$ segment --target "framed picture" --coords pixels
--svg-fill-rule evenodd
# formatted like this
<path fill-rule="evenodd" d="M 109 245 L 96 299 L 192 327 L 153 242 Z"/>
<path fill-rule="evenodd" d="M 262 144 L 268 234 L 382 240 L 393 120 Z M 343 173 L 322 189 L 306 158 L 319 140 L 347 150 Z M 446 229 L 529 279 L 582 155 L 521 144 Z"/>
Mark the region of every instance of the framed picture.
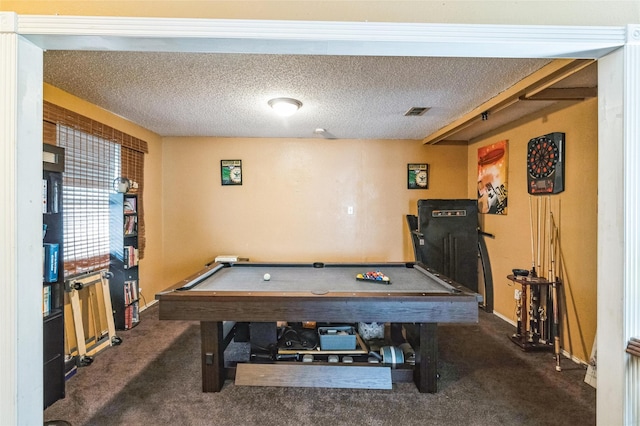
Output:
<path fill-rule="evenodd" d="M 478 148 L 478 174 L 477 181 L 478 207 L 479 213 L 506 215 L 508 202 L 507 182 L 508 172 L 508 140 L 503 140 Z"/>
<path fill-rule="evenodd" d="M 424 163 L 411 163 L 407 165 L 408 177 L 408 189 L 428 189 L 428 177 L 429 165 Z"/>
<path fill-rule="evenodd" d="M 242 160 L 221 160 L 221 181 L 222 185 L 242 185 Z"/>

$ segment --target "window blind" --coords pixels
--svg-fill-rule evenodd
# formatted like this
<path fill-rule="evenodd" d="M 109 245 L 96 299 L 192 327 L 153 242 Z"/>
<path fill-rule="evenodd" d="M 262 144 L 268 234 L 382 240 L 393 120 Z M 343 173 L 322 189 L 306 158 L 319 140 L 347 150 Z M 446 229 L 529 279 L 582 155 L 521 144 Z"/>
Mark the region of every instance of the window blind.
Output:
<path fill-rule="evenodd" d="M 107 268 L 109 264 L 109 197 L 114 179 L 120 175 L 120 145 L 112 142 L 63 125 L 57 125 L 57 145 L 65 148 L 65 171 L 63 175 L 63 191 L 64 253 L 65 273 L 70 276 L 100 268 Z"/>
<path fill-rule="evenodd" d="M 106 267 L 109 262 L 109 193 L 113 191 L 113 181 L 116 177 L 123 176 L 135 181 L 139 186 L 129 191 L 138 194 L 138 218 L 139 254 L 141 259 L 144 255 L 145 240 L 144 235 L 143 193 L 144 183 L 144 153 L 148 152 L 147 143 L 103 124 L 50 103 L 44 101 L 44 142 L 65 147 L 65 171 L 63 175 L 64 267 L 66 277 Z"/>

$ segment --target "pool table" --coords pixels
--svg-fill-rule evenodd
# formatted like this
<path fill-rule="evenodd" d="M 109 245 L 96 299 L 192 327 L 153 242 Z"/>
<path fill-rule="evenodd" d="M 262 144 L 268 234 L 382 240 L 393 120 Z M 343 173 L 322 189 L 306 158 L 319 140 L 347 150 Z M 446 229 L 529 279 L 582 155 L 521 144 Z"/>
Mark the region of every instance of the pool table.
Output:
<path fill-rule="evenodd" d="M 251 262 L 219 263 L 215 262 L 157 295 L 160 320 L 198 320 L 201 324 L 202 383 L 204 392 L 217 392 L 222 388 L 226 375 L 224 366 L 225 332 L 223 325 L 235 322 L 313 321 L 339 323 L 372 322 L 412 324 L 416 336 L 412 344 L 416 352 L 416 362 L 411 373 L 420 392 L 436 393 L 437 389 L 437 323 L 477 323 L 479 295 L 418 263 L 259 263 Z M 379 270 L 390 279 L 390 284 L 357 280 L 356 274 Z M 264 280 L 265 274 L 270 274 L 270 280 Z"/>

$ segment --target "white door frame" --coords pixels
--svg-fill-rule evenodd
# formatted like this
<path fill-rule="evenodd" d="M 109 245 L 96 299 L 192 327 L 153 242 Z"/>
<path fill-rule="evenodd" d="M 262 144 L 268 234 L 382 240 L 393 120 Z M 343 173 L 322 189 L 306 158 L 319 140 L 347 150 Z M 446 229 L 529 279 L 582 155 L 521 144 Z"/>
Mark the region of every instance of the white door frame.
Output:
<path fill-rule="evenodd" d="M 47 49 L 309 54 L 326 55 L 434 56 L 532 58 L 593 58 L 599 60 L 598 255 L 598 367 L 597 424 L 617 425 L 636 424 L 639 419 L 639 383 L 631 377 L 638 377 L 640 367 L 624 353 L 624 348 L 629 336 L 640 334 L 640 317 L 635 312 L 640 304 L 640 269 L 636 267 L 640 249 L 640 216 L 637 211 L 640 188 L 640 119 L 640 24 L 621 27 L 430 24 L 227 20 L 19 15 L 11 12 L 0 12 L 0 138 L 0 198 L 4 206 L 0 213 L 0 279 L 5 284 L 0 302 L 0 323 L 8 333 L 0 353 L 0 409 L 6 421 L 13 424 L 38 424 L 42 422 L 42 373 L 34 366 L 41 365 L 42 343 L 39 264 L 41 238 L 37 225 L 41 222 L 38 186 L 41 173 L 42 50 Z"/>

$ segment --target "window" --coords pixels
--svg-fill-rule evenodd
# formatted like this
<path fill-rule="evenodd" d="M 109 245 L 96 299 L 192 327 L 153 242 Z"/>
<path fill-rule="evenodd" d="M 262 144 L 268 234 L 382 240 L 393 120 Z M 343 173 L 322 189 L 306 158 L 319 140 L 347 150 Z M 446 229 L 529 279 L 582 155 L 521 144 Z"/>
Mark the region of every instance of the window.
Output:
<path fill-rule="evenodd" d="M 148 152 L 148 147 L 146 142 L 88 118 L 45 101 L 43 111 L 43 142 L 65 147 L 65 170 L 63 174 L 64 270 L 66 277 L 107 267 L 109 263 L 109 194 L 114 191 L 113 182 L 116 177 L 124 176 L 139 184 L 129 192 L 138 194 L 138 241 L 139 257 L 143 259 L 145 242 L 144 233 L 144 154 Z"/>
<path fill-rule="evenodd" d="M 114 179 L 120 175 L 120 145 L 115 143 L 60 124 L 57 125 L 57 145 L 65 148 L 65 171 L 63 175 L 64 235 L 64 254 L 65 274 L 69 276 L 102 268 L 107 268 L 109 264 L 109 197 Z"/>

